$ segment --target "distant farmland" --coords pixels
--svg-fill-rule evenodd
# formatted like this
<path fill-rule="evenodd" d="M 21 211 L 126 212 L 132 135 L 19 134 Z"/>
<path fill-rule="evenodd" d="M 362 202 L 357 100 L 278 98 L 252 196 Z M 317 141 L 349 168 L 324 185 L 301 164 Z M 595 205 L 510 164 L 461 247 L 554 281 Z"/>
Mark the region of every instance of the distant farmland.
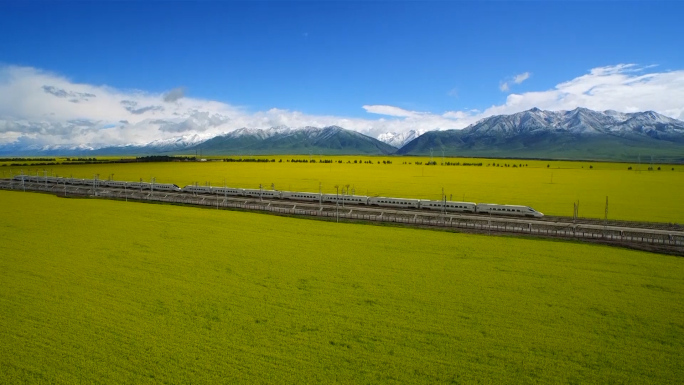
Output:
<path fill-rule="evenodd" d="M 684 189 L 684 166 L 677 165 L 525 160 L 445 158 L 445 162 L 460 164 L 456 166 L 440 166 L 442 159 L 436 155 L 433 159 L 438 165 L 426 165 L 431 158 L 405 157 L 367 157 L 300 155 L 283 155 L 264 157 L 242 157 L 246 159 L 267 159 L 277 161 L 273 163 L 239 162 L 190 162 L 38 166 L 0 167 L 5 177 L 22 170 L 33 174 L 44 169 L 57 175 L 91 178 L 98 173 L 103 180 L 113 174 L 114 179 L 136 181 L 142 178 L 147 182 L 154 176 L 158 182 L 176 183 L 182 187 L 193 183 L 219 185 L 257 189 L 260 184 L 269 189 L 273 185 L 276 189 L 315 192 L 335 192 L 335 184 L 342 190 L 347 187 L 357 195 L 388 196 L 428 199 L 440 199 L 443 187 L 448 199 L 485 203 L 518 204 L 530 206 L 548 215 L 572 216 L 574 203 L 579 201 L 579 213 L 581 217 L 604 218 L 606 197 L 610 197 L 608 217 L 612 219 L 684 223 L 684 207 L 679 196 Z M 334 163 L 290 163 L 289 159 L 306 160 L 329 160 Z M 382 164 L 383 160 L 392 164 Z"/>
<path fill-rule="evenodd" d="M 584 244 L 458 234 L 434 231 L 322 222 L 247 213 L 86 199 L 66 199 L 40 194 L 1 191 L 0 200 L 0 383 L 100 383 L 470 383 L 474 382 L 603 383 L 677 383 L 684 375 L 681 360 L 684 350 L 684 261 L 680 258 Z"/>

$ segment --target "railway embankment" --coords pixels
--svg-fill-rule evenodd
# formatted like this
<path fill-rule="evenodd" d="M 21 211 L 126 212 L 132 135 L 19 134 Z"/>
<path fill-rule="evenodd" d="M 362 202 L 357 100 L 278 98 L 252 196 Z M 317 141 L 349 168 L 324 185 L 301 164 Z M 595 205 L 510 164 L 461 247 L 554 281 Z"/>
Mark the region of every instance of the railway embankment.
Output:
<path fill-rule="evenodd" d="M 374 223 L 384 225 L 401 226 L 496 235 L 511 235 L 529 237 L 550 238 L 603 244 L 669 254 L 684 256 L 684 226 L 679 224 L 624 221 L 548 216 L 541 218 L 499 217 L 473 214 L 444 213 L 420 210 L 402 210 L 382 208 L 300 202 L 287 202 L 246 197 L 228 197 L 177 192 L 154 192 L 114 188 L 28 183 L 21 184 L 7 180 L 0 180 L 0 189 L 54 194 L 58 196 L 108 199 L 193 206 L 218 209 L 243 210 L 281 215 L 296 216 L 329 221 Z"/>

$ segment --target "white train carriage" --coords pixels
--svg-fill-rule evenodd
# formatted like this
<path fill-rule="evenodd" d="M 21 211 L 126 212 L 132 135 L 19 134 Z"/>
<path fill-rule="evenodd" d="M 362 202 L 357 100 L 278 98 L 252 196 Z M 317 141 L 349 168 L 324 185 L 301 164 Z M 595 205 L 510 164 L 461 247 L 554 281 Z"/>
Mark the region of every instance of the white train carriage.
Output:
<path fill-rule="evenodd" d="M 537 211 L 527 206 L 514 205 L 510 205 L 490 204 L 478 203 L 476 209 L 477 213 L 488 213 L 492 215 L 524 216 L 531 217 L 544 217 L 543 213 Z"/>
<path fill-rule="evenodd" d="M 420 202 L 420 208 L 424 209 L 433 210 L 445 211 L 450 212 L 467 212 L 474 213 L 476 210 L 476 203 L 470 202 L 444 201 L 422 200 Z"/>
<path fill-rule="evenodd" d="M 407 208 L 420 208 L 420 200 L 416 199 L 390 198 L 392 197 L 372 197 L 368 198 L 368 205 L 375 205 L 384 207 Z"/>
<path fill-rule="evenodd" d="M 308 201 L 313 201 L 318 202 L 321 198 L 321 194 L 316 193 L 302 192 L 281 191 L 280 199 L 285 199 L 295 200 Z"/>
<path fill-rule="evenodd" d="M 73 178 L 72 180 L 72 184 L 77 185 L 92 185 L 92 180 L 88 179 Z"/>
<path fill-rule="evenodd" d="M 222 195 L 237 196 L 243 195 L 243 193 L 242 189 L 237 188 L 225 187 L 211 187 L 211 190 L 212 194 L 218 195 Z"/>
<path fill-rule="evenodd" d="M 151 185 L 150 183 L 144 182 L 127 182 L 126 185 L 126 187 L 136 189 L 149 190 Z"/>
<path fill-rule="evenodd" d="M 104 186 L 109 187 L 123 188 L 126 187 L 127 182 L 123 181 L 105 180 L 101 181 L 100 180 L 100 185 Z"/>
<path fill-rule="evenodd" d="M 327 194 L 323 194 L 322 201 L 324 202 L 335 203 L 337 202 L 345 204 L 355 204 L 368 205 L 368 197 L 366 196 L 347 195 Z"/>
<path fill-rule="evenodd" d="M 74 178 L 73 180 L 72 178 L 72 184 L 79 185 L 83 185 L 91 187 L 95 184 L 98 186 L 104 186 L 103 184 L 104 180 L 86 179 L 78 179 Z"/>
<path fill-rule="evenodd" d="M 162 191 L 180 191 L 182 190 L 178 186 L 174 184 L 158 183 L 153 183 L 155 184 L 151 184 L 151 189 L 155 191 L 159 190 Z"/>
<path fill-rule="evenodd" d="M 51 181 L 51 177 L 41 176 L 33 176 L 31 180 L 32 181 L 38 183 L 50 183 Z"/>
<path fill-rule="evenodd" d="M 243 189 L 243 195 L 253 197 L 259 198 L 260 197 L 265 199 L 280 198 L 282 193 L 279 191 L 273 190 L 251 189 Z"/>
<path fill-rule="evenodd" d="M 202 186 L 188 185 L 181 189 L 181 191 L 186 192 L 194 193 L 207 194 L 211 194 L 212 192 L 212 188 L 208 186 Z"/>

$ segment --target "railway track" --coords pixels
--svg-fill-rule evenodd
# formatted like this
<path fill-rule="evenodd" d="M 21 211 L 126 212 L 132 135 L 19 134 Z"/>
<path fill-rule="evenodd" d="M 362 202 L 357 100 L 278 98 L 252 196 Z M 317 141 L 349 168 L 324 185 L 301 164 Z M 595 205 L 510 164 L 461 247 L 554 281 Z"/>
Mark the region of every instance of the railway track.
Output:
<path fill-rule="evenodd" d="M 23 184 L 6 180 L 0 180 L 0 189 L 33 191 L 49 193 L 60 196 L 71 196 L 94 197 L 109 199 L 162 202 L 227 209 L 236 209 L 272 212 L 277 214 L 305 216 L 342 220 L 352 220 L 395 223 L 409 226 L 450 228 L 460 231 L 501 234 L 512 233 L 554 238 L 573 239 L 604 243 L 668 253 L 684 256 L 684 232 L 681 225 L 619 221 L 603 221 L 583 218 L 575 219 L 567 217 L 547 216 L 539 218 L 506 217 L 477 214 L 445 213 L 415 209 L 397 209 L 351 205 L 340 205 L 275 199 L 271 200 L 247 197 L 231 197 L 218 195 L 196 194 L 181 192 L 152 192 L 141 190 L 101 187 L 48 184 L 33 182 Z"/>

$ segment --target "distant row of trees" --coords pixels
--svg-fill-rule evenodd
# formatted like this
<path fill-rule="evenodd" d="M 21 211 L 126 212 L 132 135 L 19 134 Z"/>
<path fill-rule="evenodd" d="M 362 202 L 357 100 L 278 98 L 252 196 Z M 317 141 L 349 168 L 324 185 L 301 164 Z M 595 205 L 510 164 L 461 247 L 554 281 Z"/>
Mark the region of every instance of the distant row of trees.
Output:
<path fill-rule="evenodd" d="M 650 166 L 647 169 L 648 171 L 652 171 L 657 170 L 655 169 L 653 168 L 655 167 Z M 633 168 L 634 167 L 630 166 L 629 165 L 628 170 L 632 170 Z M 658 172 L 659 171 L 661 170 L 661 166 L 657 167 Z M 675 170 L 673 166 L 671 169 L 673 171 Z"/>
<path fill-rule="evenodd" d="M 298 163 L 316 163 L 329 164 L 336 163 L 341 164 L 345 162 L 341 160 L 337 160 L 321 159 L 318 160 L 314 159 L 290 159 L 285 162 Z M 392 164 L 392 162 L 388 160 L 374 162 L 371 160 L 349 160 L 345 163 L 349 164 Z M 278 162 L 282 162 L 282 158 L 281 160 Z"/>
<path fill-rule="evenodd" d="M 508 164 L 492 163 L 491 166 L 494 167 L 506 167 L 519 168 L 526 167 L 529 165 L 525 164 Z M 490 165 L 491 164 L 486 165 L 489 167 Z"/>
<path fill-rule="evenodd" d="M 437 163 L 437 161 L 432 160 L 434 161 L 429 161 L 424 163 L 422 162 L 406 162 L 402 163 L 405 164 L 412 165 L 410 164 L 420 165 L 425 165 L 432 166 L 430 165 L 452 166 L 483 166 L 483 163 L 472 163 L 466 162 L 462 163 L 458 162 L 449 162 Z"/>
<path fill-rule="evenodd" d="M 38 166 L 55 165 L 59 165 L 63 163 L 55 162 L 39 162 L 37 163 L 13 163 L 9 164 L 5 163 L 2 164 L 2 167 L 11 166 L 9 167 L 26 166 Z"/>
<path fill-rule="evenodd" d="M 54 158 L 27 158 L 17 157 L 15 158 L 3 158 L 0 160 L 10 162 L 14 161 L 19 162 L 33 162 L 37 161 L 42 162 L 53 162 L 57 160 Z"/>
<path fill-rule="evenodd" d="M 156 155 L 154 156 L 148 156 L 136 157 L 135 160 L 137 162 L 166 162 L 187 161 L 195 161 L 198 159 L 193 156 L 174 156 Z"/>
<path fill-rule="evenodd" d="M 265 159 L 245 158 L 226 158 L 222 160 L 225 162 L 252 162 L 263 163 L 276 162 L 276 160 L 274 159 Z M 279 161 L 282 162 L 282 159 Z"/>

